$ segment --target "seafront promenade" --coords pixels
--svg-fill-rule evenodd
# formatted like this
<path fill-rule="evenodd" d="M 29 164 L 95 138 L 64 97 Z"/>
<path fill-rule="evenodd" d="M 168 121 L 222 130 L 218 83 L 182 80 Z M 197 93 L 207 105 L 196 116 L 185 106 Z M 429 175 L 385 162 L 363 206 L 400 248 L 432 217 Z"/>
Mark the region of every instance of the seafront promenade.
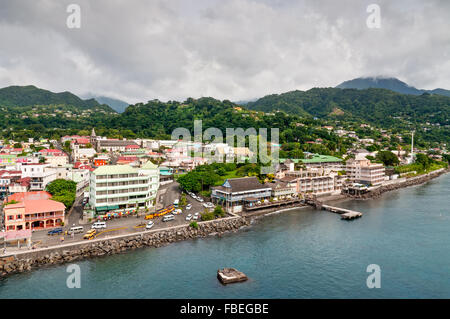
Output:
<path fill-rule="evenodd" d="M 236 231 L 251 224 L 247 218 L 235 215 L 232 215 L 227 217 L 209 221 L 198 222 L 198 227 L 192 227 L 188 225 L 173 226 L 155 230 L 144 231 L 139 233 L 119 235 L 86 241 L 62 244 L 53 247 L 16 251 L 7 255 L 0 257 L 0 276 L 5 276 L 14 273 L 28 271 L 33 268 L 46 265 L 59 264 L 92 257 L 96 257 L 123 252 L 130 249 L 134 249 L 142 247 L 158 247 L 179 241 L 210 236 L 219 236 L 227 232 Z"/>
<path fill-rule="evenodd" d="M 96 257 L 123 252 L 127 250 L 143 247 L 159 247 L 177 241 L 210 236 L 219 236 L 226 232 L 233 232 L 250 225 L 253 217 L 268 215 L 277 211 L 281 212 L 312 205 L 301 201 L 297 201 L 283 205 L 279 205 L 275 207 L 265 207 L 265 209 L 244 212 L 238 215 L 231 213 L 226 217 L 208 221 L 199 221 L 197 229 L 186 224 L 163 227 L 156 229 L 146 230 L 136 228 L 134 232 L 130 233 L 111 235 L 86 241 L 81 240 L 68 243 L 60 243 L 53 246 L 33 249 L 8 249 L 7 254 L 0 255 L 0 276 L 5 276 L 14 273 L 27 271 L 40 266 L 64 263 L 91 257 Z M 448 172 L 448 169 L 437 171 L 410 179 L 409 183 L 397 183 L 395 189 L 420 184 Z M 333 206 L 333 208 L 340 210 L 340 213 L 349 213 L 343 210 Z M 318 201 L 322 209 L 324 204 Z"/>

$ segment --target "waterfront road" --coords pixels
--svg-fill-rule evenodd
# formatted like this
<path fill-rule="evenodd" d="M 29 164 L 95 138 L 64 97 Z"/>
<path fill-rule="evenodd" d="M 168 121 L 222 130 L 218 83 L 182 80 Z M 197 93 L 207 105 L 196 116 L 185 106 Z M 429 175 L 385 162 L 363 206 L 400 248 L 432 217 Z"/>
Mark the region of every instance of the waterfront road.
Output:
<path fill-rule="evenodd" d="M 86 232 L 91 229 L 91 224 L 83 225 L 79 223 L 82 215 L 82 195 L 75 200 L 73 208 L 66 218 L 66 226 L 64 230 L 68 229 L 74 225 L 81 226 L 84 228 L 82 233 L 71 235 L 59 235 L 51 236 L 47 235 L 48 230 L 34 231 L 32 237 L 32 245 L 37 248 L 49 247 L 64 243 L 83 241 L 83 237 Z M 96 238 L 107 238 L 113 236 L 125 234 L 138 233 L 146 230 L 146 225 L 149 220 L 145 220 L 145 216 L 135 217 L 137 216 L 130 216 L 125 218 L 115 219 L 106 221 L 107 228 L 103 230 L 98 230 Z M 191 221 L 186 221 L 186 216 L 197 212 L 202 213 L 205 209 L 200 202 L 187 195 L 187 202 L 193 206 L 190 210 L 184 209 L 181 214 L 175 216 L 175 220 L 168 222 L 163 222 L 161 217 L 153 218 L 154 225 L 151 229 L 160 229 L 172 226 L 188 225 Z M 172 204 L 174 200 L 180 197 L 181 193 L 178 183 L 174 182 L 160 187 L 160 193 L 161 203 L 165 206 Z M 8 251 L 16 250 L 18 247 L 9 247 Z"/>

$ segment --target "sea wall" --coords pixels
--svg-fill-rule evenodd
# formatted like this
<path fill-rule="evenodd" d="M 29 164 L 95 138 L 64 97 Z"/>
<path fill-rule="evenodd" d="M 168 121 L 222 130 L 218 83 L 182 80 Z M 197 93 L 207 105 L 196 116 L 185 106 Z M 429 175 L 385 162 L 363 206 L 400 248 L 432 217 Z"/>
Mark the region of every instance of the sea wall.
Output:
<path fill-rule="evenodd" d="M 449 172 L 449 168 L 448 170 L 443 168 L 438 170 L 425 174 L 405 179 L 400 180 L 395 183 L 390 183 L 386 185 L 381 186 L 367 193 L 363 194 L 358 197 L 363 199 L 376 198 L 380 197 L 383 193 L 394 190 L 406 187 L 422 184 L 431 180 L 441 175 Z"/>
<path fill-rule="evenodd" d="M 144 247 L 160 247 L 174 242 L 196 238 L 200 238 L 214 235 L 219 236 L 227 232 L 235 232 L 244 227 L 250 225 L 250 221 L 246 218 L 236 216 L 227 218 L 204 222 L 199 222 L 197 229 L 187 226 L 178 226 L 165 229 L 150 231 L 145 231 L 141 233 L 113 237 L 106 239 L 99 239 L 50 248 L 35 250 L 31 250 L 4 257 L 0 257 L 0 277 L 31 270 L 43 266 L 60 264 L 72 262 L 88 258 L 120 253 L 129 250 Z"/>

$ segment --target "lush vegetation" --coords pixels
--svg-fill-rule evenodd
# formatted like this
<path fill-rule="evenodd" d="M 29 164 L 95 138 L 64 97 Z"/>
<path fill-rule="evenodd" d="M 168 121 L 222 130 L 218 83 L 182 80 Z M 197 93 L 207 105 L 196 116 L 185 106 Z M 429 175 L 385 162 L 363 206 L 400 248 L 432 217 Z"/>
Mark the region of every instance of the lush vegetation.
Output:
<path fill-rule="evenodd" d="M 392 150 L 410 143 L 410 131 L 416 130 L 415 143 L 418 147 L 435 147 L 443 143 L 450 145 L 450 97 L 429 94 L 415 95 L 405 95 L 382 89 L 370 89 L 362 90 L 350 89 L 316 88 L 305 92 L 295 91 L 277 95 L 270 95 L 248 104 L 245 108 L 227 100 L 221 101 L 208 97 L 197 99 L 190 98 L 182 102 L 174 101 L 162 102 L 157 100 L 131 105 L 121 114 L 116 113 L 106 105 L 100 105 L 94 100 L 83 100 L 68 92 L 54 93 L 30 86 L 0 89 L 0 137 L 22 141 L 30 138 L 48 138 L 57 139 L 64 135 L 86 135 L 94 126 L 98 135 L 107 136 L 111 138 L 154 138 L 169 139 L 175 128 L 187 128 L 193 137 L 194 120 L 201 119 L 203 131 L 211 127 L 219 128 L 225 136 L 226 128 L 280 128 L 280 158 L 303 158 L 305 152 L 317 153 L 340 156 L 352 147 L 352 138 L 340 137 L 322 126 L 327 125 L 339 126 L 354 131 L 361 138 L 374 138 L 382 141 L 381 145 L 372 144 L 368 147 L 377 150 L 387 147 Z M 368 122 L 375 127 L 389 129 L 391 138 L 382 137 L 380 131 L 359 125 Z"/>
<path fill-rule="evenodd" d="M 52 196 L 52 200 L 58 201 L 64 204 L 67 208 L 71 207 L 75 200 L 76 194 L 76 184 L 74 181 L 62 179 L 56 179 L 47 185 L 46 189 Z"/>
<path fill-rule="evenodd" d="M 93 99 L 83 100 L 69 92 L 55 93 L 31 86 L 12 86 L 0 89 L 0 129 L 2 129 L 1 135 L 7 138 L 11 138 L 17 140 L 25 140 L 29 138 L 57 138 L 66 134 L 75 134 L 81 129 L 94 126 L 108 118 L 116 116 L 116 112 L 107 105 L 101 105 Z"/>
<path fill-rule="evenodd" d="M 434 160 L 426 155 L 420 153 L 416 154 L 416 158 L 414 163 L 409 164 L 395 167 L 394 172 L 398 174 L 412 173 L 412 175 L 427 173 L 437 169 L 444 168 L 448 167 L 448 162 L 442 162 Z"/>
<path fill-rule="evenodd" d="M 449 124 L 450 114 L 450 97 L 425 93 L 420 96 L 401 94 L 389 90 L 372 88 L 363 90 L 353 89 L 325 88 L 314 88 L 307 91 L 293 91 L 281 94 L 269 95 L 258 100 L 247 104 L 247 108 L 267 112 L 272 112 L 280 110 L 290 114 L 313 117 L 367 122 L 380 127 L 391 128 L 419 129 L 420 125 L 428 122 L 437 125 L 425 131 L 418 131 L 418 137 L 436 141 L 450 142 L 450 128 L 440 128 Z"/>
<path fill-rule="evenodd" d="M 203 221 L 212 220 L 216 218 L 223 217 L 226 215 L 226 214 L 222 207 L 218 205 L 217 205 L 213 211 L 211 212 L 209 212 L 205 210 L 205 212 L 201 214 L 201 218 Z"/>
<path fill-rule="evenodd" d="M 272 174 L 261 174 L 261 166 L 265 166 L 260 163 L 248 163 L 248 161 L 244 163 L 215 163 L 198 166 L 193 170 L 183 175 L 179 176 L 177 180 L 181 188 L 187 191 L 198 192 L 205 196 L 210 196 L 210 186 L 219 186 L 223 184 L 226 179 L 250 176 L 255 176 L 262 182 L 271 182 L 274 177 Z"/>
<path fill-rule="evenodd" d="M 208 190 L 210 186 L 213 186 L 223 181 L 225 176 L 229 175 L 230 172 L 235 172 L 237 166 L 233 163 L 215 163 L 208 165 L 202 165 L 197 167 L 190 172 L 179 177 L 177 180 L 181 187 L 185 190 L 194 192 L 198 192 Z"/>
<path fill-rule="evenodd" d="M 395 166 L 399 164 L 399 160 L 397 156 L 393 153 L 390 151 L 379 151 L 374 159 L 381 162 L 385 165 L 383 166 Z"/>
<path fill-rule="evenodd" d="M 192 221 L 189 225 L 191 227 L 195 229 L 199 228 L 198 227 L 198 223 L 196 221 Z"/>

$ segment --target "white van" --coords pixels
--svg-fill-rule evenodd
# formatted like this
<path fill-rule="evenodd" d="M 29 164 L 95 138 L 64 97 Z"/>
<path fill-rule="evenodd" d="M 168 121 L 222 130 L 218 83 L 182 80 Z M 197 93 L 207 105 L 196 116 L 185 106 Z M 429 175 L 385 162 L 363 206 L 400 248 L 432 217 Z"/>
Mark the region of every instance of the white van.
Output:
<path fill-rule="evenodd" d="M 95 222 L 92 226 L 91 228 L 94 229 L 99 229 L 106 228 L 106 223 L 101 221 L 97 221 L 99 222 Z"/>
<path fill-rule="evenodd" d="M 70 234 L 74 233 L 72 234 L 82 233 L 84 230 L 82 226 L 74 226 L 76 227 L 71 227 L 68 231 L 69 235 Z"/>
<path fill-rule="evenodd" d="M 174 215 L 170 214 L 171 215 L 167 215 L 163 217 L 163 222 L 165 222 L 169 221 L 174 220 Z"/>

